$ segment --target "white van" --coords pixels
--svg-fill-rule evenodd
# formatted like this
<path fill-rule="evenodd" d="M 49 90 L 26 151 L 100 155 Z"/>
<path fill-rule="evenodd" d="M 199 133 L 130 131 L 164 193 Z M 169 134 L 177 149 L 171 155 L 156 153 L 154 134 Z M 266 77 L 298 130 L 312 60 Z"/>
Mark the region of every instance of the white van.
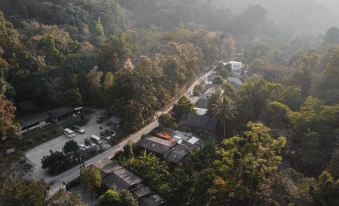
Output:
<path fill-rule="evenodd" d="M 90 137 L 93 142 L 97 144 L 101 144 L 102 143 L 101 138 L 95 135 L 91 135 Z"/>
<path fill-rule="evenodd" d="M 70 130 L 72 129 L 67 128 L 65 130 L 64 128 L 64 133 L 66 137 L 72 138 L 76 136 L 75 135 L 74 131 Z"/>

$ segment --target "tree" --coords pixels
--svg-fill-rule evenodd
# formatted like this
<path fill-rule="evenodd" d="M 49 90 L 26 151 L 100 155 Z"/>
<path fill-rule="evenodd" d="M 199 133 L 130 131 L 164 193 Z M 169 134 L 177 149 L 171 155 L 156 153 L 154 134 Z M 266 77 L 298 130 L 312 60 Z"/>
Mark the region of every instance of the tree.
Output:
<path fill-rule="evenodd" d="M 81 202 L 80 196 L 74 193 L 63 190 L 60 190 L 50 198 L 49 198 L 47 202 L 47 206 L 82 206 L 83 204 Z"/>
<path fill-rule="evenodd" d="M 202 95 L 205 89 L 203 84 L 199 84 L 195 86 L 193 90 L 193 94 L 194 96 L 198 96 Z"/>
<path fill-rule="evenodd" d="M 20 131 L 18 123 L 15 122 L 15 113 L 16 109 L 14 105 L 9 101 L 5 99 L 0 94 L 0 137 L 2 138 L 7 137 L 13 139 L 20 137 Z M 0 143 L 2 140 L 4 139 L 0 139 Z"/>
<path fill-rule="evenodd" d="M 137 201 L 129 191 L 125 190 L 124 190 L 120 192 L 120 196 L 122 201 L 122 206 L 137 206 L 139 205 Z"/>
<path fill-rule="evenodd" d="M 288 123 L 288 115 L 291 111 L 289 107 L 279 102 L 275 101 L 274 101 L 267 104 L 267 120 L 269 123 L 267 124 L 274 128 L 286 128 L 286 127 Z"/>
<path fill-rule="evenodd" d="M 139 176 L 146 182 L 150 183 L 150 185 L 159 185 L 163 182 L 163 178 L 165 178 L 168 174 L 168 166 L 162 161 L 154 155 L 145 151 L 141 156 L 132 158 L 127 161 L 125 166 L 133 173 Z M 151 170 L 149 169 L 152 168 Z"/>
<path fill-rule="evenodd" d="M 50 152 L 51 154 L 47 156 L 44 156 L 41 161 L 42 163 L 42 169 L 47 169 L 48 173 L 52 174 L 53 175 L 60 173 L 73 166 L 73 162 L 71 158 L 63 153 L 58 151 L 55 152 L 51 151 Z"/>
<path fill-rule="evenodd" d="M 0 204 L 6 206 L 18 205 L 37 206 L 45 206 L 45 201 L 48 196 L 49 185 L 42 180 L 29 182 L 30 181 L 24 181 L 20 179 L 10 178 L 6 178 L 6 179 L 1 186 L 0 191 Z"/>
<path fill-rule="evenodd" d="M 327 30 L 325 35 L 324 38 L 323 43 L 323 47 L 326 49 L 328 49 L 335 46 L 339 44 L 339 29 L 336 27 L 331 27 L 331 28 Z"/>
<path fill-rule="evenodd" d="M 98 43 L 102 43 L 105 39 L 104 27 L 103 26 L 101 20 L 101 18 L 99 17 L 96 23 L 96 31 L 97 35 Z"/>
<path fill-rule="evenodd" d="M 189 114 L 190 113 L 195 111 L 194 108 L 194 106 L 187 97 L 182 97 L 178 102 L 178 103 L 174 105 L 173 110 L 173 115 L 176 120 L 176 121 L 180 121 L 184 116 Z"/>
<path fill-rule="evenodd" d="M 159 122 L 160 126 L 170 128 L 176 128 L 177 126 L 176 122 L 175 121 L 175 120 L 171 114 L 164 114 L 159 117 Z"/>
<path fill-rule="evenodd" d="M 250 64 L 249 73 L 250 74 L 256 74 L 267 66 L 265 64 L 262 60 L 258 58 L 256 59 Z"/>
<path fill-rule="evenodd" d="M 112 73 L 113 72 L 107 72 L 105 75 L 103 83 L 103 87 L 106 91 L 110 91 L 113 87 L 114 83 L 114 77 Z"/>
<path fill-rule="evenodd" d="M 268 100 L 273 100 L 274 96 L 280 93 L 281 85 L 273 83 L 268 82 L 260 78 L 255 77 L 249 80 L 237 91 L 236 105 L 238 109 L 238 120 L 244 123 L 251 121 L 255 121 L 259 120 L 264 113 L 265 112 L 266 104 Z"/>
<path fill-rule="evenodd" d="M 226 136 L 226 123 L 234 119 L 237 113 L 236 107 L 235 106 L 232 100 L 227 96 L 223 96 L 217 100 L 215 104 L 212 105 L 212 114 L 220 120 L 223 124 L 223 134 L 225 138 Z"/>
<path fill-rule="evenodd" d="M 316 96 L 317 96 L 325 101 L 330 104 L 334 104 L 339 103 L 339 97 L 338 99 L 339 89 L 339 80 L 338 82 L 339 74 L 339 48 L 335 48 L 331 50 L 330 55 L 330 59 L 327 65 L 325 70 L 321 76 L 320 80 L 317 86 L 316 87 Z"/>
<path fill-rule="evenodd" d="M 303 62 L 299 62 L 297 69 L 294 75 L 294 77 L 300 86 L 301 88 L 303 97 L 306 98 L 308 97 L 310 89 L 311 89 L 312 82 L 311 73 L 311 69 L 309 65 L 306 63 L 308 63 L 306 59 L 303 59 Z"/>
<path fill-rule="evenodd" d="M 212 186 L 208 190 L 208 205 L 260 205 L 264 203 L 265 195 L 267 187 L 263 186 L 269 183 L 275 173 L 277 173 L 278 167 L 282 159 L 281 154 L 287 140 L 283 136 L 276 139 L 270 136 L 270 129 L 261 124 L 251 122 L 247 124 L 248 129 L 243 136 L 235 136 L 229 139 L 224 139 L 221 146 L 217 153 L 218 157 L 213 164 L 217 175 L 213 180 Z"/>
<path fill-rule="evenodd" d="M 99 197 L 99 205 L 102 206 L 110 206 L 115 205 L 113 206 L 118 206 L 122 205 L 122 201 L 120 195 L 118 191 L 111 190 L 107 190 L 103 195 Z"/>
<path fill-rule="evenodd" d="M 324 171 L 319 177 L 317 180 L 317 183 L 315 188 L 311 188 L 311 194 L 314 201 L 314 205 L 325 206 L 329 206 L 338 204 L 339 200 L 339 180 L 334 180 L 334 179 L 330 173 L 326 171 Z"/>
<path fill-rule="evenodd" d="M 134 39 L 135 38 L 134 33 L 130 32 L 126 32 L 128 33 L 122 33 L 112 36 L 106 40 L 106 41 L 101 47 L 101 63 L 102 67 L 105 71 L 109 71 L 112 72 L 116 71 L 125 64 L 126 60 L 135 52 L 136 48 L 135 42 Z"/>
<path fill-rule="evenodd" d="M 99 197 L 99 205 L 102 206 L 137 206 L 139 205 L 130 192 L 126 190 L 123 190 L 120 192 L 113 190 L 107 190 L 104 194 Z"/>
<path fill-rule="evenodd" d="M 75 107 L 83 105 L 82 95 L 81 94 L 79 89 L 77 88 L 75 89 L 70 89 L 64 92 L 63 97 L 63 102 L 67 104 Z"/>
<path fill-rule="evenodd" d="M 71 141 L 66 142 L 63 148 L 63 152 L 74 162 L 78 162 L 80 157 L 79 156 L 80 147 L 79 146 L 77 142 L 73 140 L 69 140 Z"/>
<path fill-rule="evenodd" d="M 213 79 L 213 84 L 222 85 L 224 82 L 224 80 L 222 76 L 218 75 L 219 76 L 215 77 L 214 81 Z"/>
<path fill-rule="evenodd" d="M 66 142 L 63 148 L 63 151 L 65 154 L 69 154 L 78 152 L 80 148 L 77 142 L 73 140 L 69 140 L 71 141 Z"/>
<path fill-rule="evenodd" d="M 80 181 L 81 185 L 85 188 L 86 191 L 91 191 L 96 188 L 98 188 L 100 187 L 102 183 L 102 179 L 101 175 L 100 170 L 92 166 L 91 167 L 83 168 L 80 173 Z"/>

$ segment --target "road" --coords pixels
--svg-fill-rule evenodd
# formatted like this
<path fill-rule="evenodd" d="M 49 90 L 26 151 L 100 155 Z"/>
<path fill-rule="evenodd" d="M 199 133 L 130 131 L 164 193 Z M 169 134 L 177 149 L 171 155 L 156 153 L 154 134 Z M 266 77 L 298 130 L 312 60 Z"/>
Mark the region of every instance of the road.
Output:
<path fill-rule="evenodd" d="M 102 153 L 90 159 L 85 162 L 85 166 L 88 166 L 100 161 L 113 158 L 115 155 L 117 153 L 123 149 L 123 147 L 130 143 L 135 143 L 139 141 L 143 135 L 150 133 L 154 129 L 159 126 L 158 119 L 155 119 L 137 132 L 131 135 L 117 145 Z M 81 170 L 80 166 L 77 166 L 57 176 L 47 178 L 45 181 L 52 184 L 50 191 L 50 194 L 52 194 L 58 190 L 62 185 L 61 183 L 66 184 L 76 179 L 80 176 L 80 170 Z M 198 78 L 183 94 L 178 96 L 175 100 L 171 102 L 165 111 L 158 111 L 157 114 L 168 113 L 181 97 L 186 96 L 190 99 L 193 98 L 190 94 L 193 90 L 196 85 L 205 80 L 206 77 L 212 73 L 214 69 L 213 69 Z"/>

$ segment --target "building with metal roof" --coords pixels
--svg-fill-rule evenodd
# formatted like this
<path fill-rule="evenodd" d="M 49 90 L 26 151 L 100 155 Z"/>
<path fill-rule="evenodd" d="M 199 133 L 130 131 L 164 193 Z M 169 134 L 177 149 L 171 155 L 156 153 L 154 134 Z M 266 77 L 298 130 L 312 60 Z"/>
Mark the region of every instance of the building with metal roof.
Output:
<path fill-rule="evenodd" d="M 55 121 L 58 121 L 65 118 L 70 116 L 74 114 L 74 108 L 68 107 L 61 107 L 63 108 L 59 108 L 48 111 L 47 114 L 51 116 L 50 117 Z"/>
<path fill-rule="evenodd" d="M 137 187 L 132 190 L 131 191 L 131 192 L 135 199 L 139 200 L 141 198 L 149 195 L 153 193 L 152 192 L 149 188 L 142 184 L 139 184 Z"/>
<path fill-rule="evenodd" d="M 165 203 L 164 199 L 159 196 L 160 195 L 154 194 L 153 195 L 144 197 L 139 200 L 140 206 L 160 206 L 165 204 Z"/>
<path fill-rule="evenodd" d="M 185 158 L 186 158 L 188 154 L 188 149 L 184 146 L 186 145 L 177 145 L 168 152 L 164 157 L 167 160 L 173 163 L 178 164 L 178 165 L 182 163 Z"/>
<path fill-rule="evenodd" d="M 28 132 L 28 131 L 43 127 L 47 125 L 48 125 L 50 117 L 47 113 L 38 113 L 40 114 L 36 114 L 24 116 L 19 118 L 18 121 L 20 124 L 22 129 L 22 133 Z"/>
<path fill-rule="evenodd" d="M 177 144 L 176 142 L 172 142 L 167 140 L 156 137 L 147 137 L 142 139 L 138 142 L 138 146 L 148 151 L 162 156 L 167 154 L 171 148 L 172 148 Z"/>

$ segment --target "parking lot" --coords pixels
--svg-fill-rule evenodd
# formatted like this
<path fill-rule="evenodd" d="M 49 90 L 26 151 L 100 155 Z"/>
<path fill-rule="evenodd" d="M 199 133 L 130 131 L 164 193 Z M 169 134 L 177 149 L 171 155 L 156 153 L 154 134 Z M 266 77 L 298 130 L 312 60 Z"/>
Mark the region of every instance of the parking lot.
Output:
<path fill-rule="evenodd" d="M 34 167 L 32 169 L 32 173 L 28 175 L 31 179 L 36 179 L 46 178 L 50 176 L 41 168 L 41 161 L 42 157 L 50 154 L 50 150 L 55 151 L 61 151 L 66 142 L 72 139 L 79 144 L 84 144 L 85 139 L 90 137 L 91 135 L 95 135 L 100 137 L 100 132 L 110 128 L 104 123 L 98 125 L 97 120 L 101 115 L 105 111 L 101 110 L 93 110 L 94 111 L 90 116 L 88 123 L 82 127 L 86 132 L 83 134 L 75 133 L 75 137 L 73 138 L 66 137 L 64 134 L 56 138 L 37 146 L 26 152 L 25 156 L 30 164 Z"/>

